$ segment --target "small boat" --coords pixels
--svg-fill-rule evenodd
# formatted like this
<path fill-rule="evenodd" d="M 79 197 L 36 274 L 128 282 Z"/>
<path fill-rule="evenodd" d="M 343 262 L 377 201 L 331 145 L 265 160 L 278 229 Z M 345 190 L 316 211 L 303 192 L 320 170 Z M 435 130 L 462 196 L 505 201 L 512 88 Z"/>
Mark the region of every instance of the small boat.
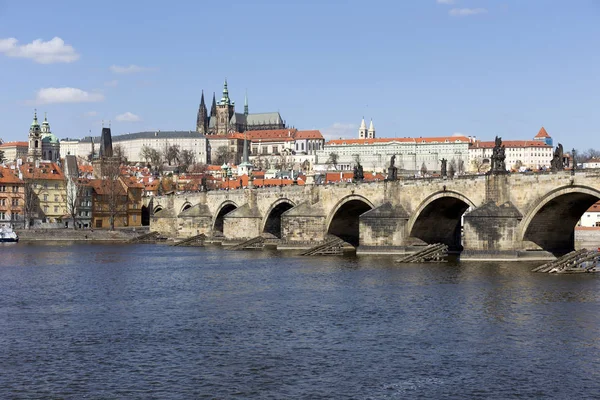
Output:
<path fill-rule="evenodd" d="M 7 242 L 18 242 L 19 239 L 17 234 L 9 227 L 1 227 L 0 230 L 0 243 Z"/>

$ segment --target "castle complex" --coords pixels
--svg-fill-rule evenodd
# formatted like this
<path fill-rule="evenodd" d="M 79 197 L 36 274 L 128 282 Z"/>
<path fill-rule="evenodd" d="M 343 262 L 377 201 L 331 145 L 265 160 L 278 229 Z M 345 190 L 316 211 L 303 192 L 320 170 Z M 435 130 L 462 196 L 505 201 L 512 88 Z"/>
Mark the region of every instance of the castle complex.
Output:
<path fill-rule="evenodd" d="M 279 112 L 259 113 L 249 113 L 248 100 L 246 95 L 243 114 L 235 112 L 235 103 L 230 100 L 227 84 L 225 80 L 221 99 L 217 104 L 214 92 L 211 108 L 209 115 L 204 98 L 204 93 L 202 92 L 200 105 L 197 115 L 196 132 L 206 135 L 226 135 L 229 133 L 259 130 L 266 130 L 285 129 L 286 125 Z"/>

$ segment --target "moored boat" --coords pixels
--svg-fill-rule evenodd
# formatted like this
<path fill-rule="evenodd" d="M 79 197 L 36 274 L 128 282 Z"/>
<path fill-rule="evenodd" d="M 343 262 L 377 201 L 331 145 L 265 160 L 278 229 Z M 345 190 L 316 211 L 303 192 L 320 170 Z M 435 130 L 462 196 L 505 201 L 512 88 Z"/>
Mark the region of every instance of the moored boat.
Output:
<path fill-rule="evenodd" d="M 0 243 L 7 242 L 18 242 L 19 239 L 17 234 L 11 229 L 13 228 L 5 227 L 1 227 L 0 230 Z"/>

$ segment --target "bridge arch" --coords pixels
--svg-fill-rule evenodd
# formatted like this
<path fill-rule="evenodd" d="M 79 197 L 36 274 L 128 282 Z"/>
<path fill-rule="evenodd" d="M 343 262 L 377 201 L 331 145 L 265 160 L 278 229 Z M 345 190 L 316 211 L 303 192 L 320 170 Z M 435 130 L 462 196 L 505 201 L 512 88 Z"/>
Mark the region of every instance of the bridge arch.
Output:
<path fill-rule="evenodd" d="M 461 220 L 464 213 L 470 208 L 475 208 L 476 206 L 469 198 L 458 192 L 452 191 L 440 191 L 432 194 L 422 201 L 410 218 L 407 224 L 407 232 L 408 236 L 417 238 L 429 244 L 436 243 L 443 243 L 448 245 L 451 250 L 461 250 Z"/>
<path fill-rule="evenodd" d="M 530 211 L 525 215 L 520 224 L 519 240 L 533 242 L 541 248 L 556 255 L 562 255 L 574 249 L 574 230 L 577 223 L 585 213 L 587 209 L 600 200 L 600 191 L 586 186 L 573 185 L 556 188 L 537 201 Z"/>
<path fill-rule="evenodd" d="M 342 238 L 347 242 L 355 246 L 359 246 L 359 216 L 375 207 L 371 201 L 364 197 L 359 195 L 350 195 L 341 199 L 332 210 L 326 221 L 327 233 Z"/>
<path fill-rule="evenodd" d="M 216 214 L 213 220 L 213 232 L 218 232 L 223 233 L 224 219 L 225 215 L 233 211 L 239 207 L 234 201 L 227 200 L 220 205 Z"/>
<path fill-rule="evenodd" d="M 278 238 L 281 238 L 281 217 L 283 213 L 296 206 L 296 203 L 286 198 L 281 198 L 274 202 L 270 207 L 265 216 L 262 226 L 261 232 L 271 234 Z"/>

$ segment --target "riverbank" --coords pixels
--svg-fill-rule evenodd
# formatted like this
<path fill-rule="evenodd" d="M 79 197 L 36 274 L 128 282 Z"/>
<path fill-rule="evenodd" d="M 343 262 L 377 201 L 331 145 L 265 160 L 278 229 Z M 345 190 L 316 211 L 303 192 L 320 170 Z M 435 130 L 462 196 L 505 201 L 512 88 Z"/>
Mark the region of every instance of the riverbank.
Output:
<path fill-rule="evenodd" d="M 88 242 L 105 242 L 120 243 L 127 242 L 135 238 L 148 232 L 147 228 L 118 229 L 114 231 L 106 230 L 92 230 L 54 229 L 33 229 L 29 230 L 25 229 L 15 230 L 19 237 L 19 241 L 25 242 L 36 241 L 65 241 Z"/>

